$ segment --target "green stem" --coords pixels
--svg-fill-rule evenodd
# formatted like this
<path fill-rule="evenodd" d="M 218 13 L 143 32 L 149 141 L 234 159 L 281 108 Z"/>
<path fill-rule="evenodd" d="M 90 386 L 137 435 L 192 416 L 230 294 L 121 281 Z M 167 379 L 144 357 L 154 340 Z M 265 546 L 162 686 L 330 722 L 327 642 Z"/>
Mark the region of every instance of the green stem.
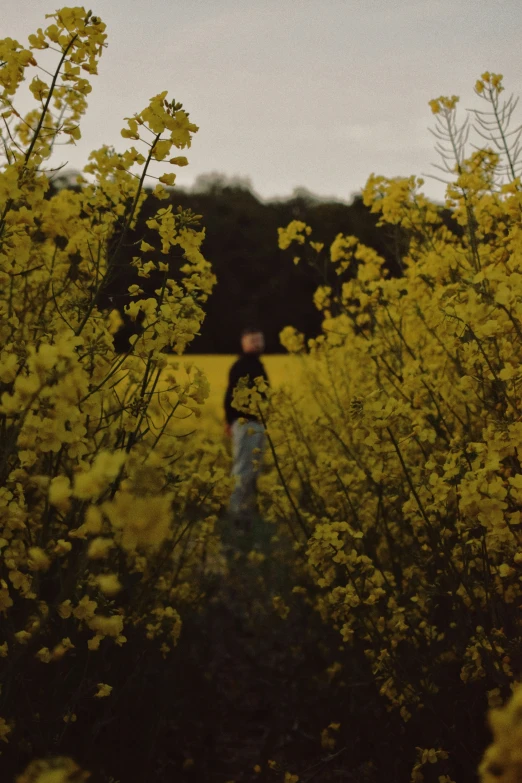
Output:
<path fill-rule="evenodd" d="M 45 118 L 56 84 L 62 66 L 69 52 L 78 37 L 78 33 L 72 37 L 72 38 L 63 53 L 58 66 L 54 74 L 48 96 L 29 146 L 25 155 L 25 165 L 27 164 L 31 155 Z"/>

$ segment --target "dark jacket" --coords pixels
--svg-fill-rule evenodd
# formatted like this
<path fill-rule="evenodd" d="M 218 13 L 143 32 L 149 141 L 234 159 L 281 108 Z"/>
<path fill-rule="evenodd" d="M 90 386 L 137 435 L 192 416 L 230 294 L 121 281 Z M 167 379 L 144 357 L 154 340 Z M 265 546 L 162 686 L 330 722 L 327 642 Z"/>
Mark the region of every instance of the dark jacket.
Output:
<path fill-rule="evenodd" d="M 240 378 L 248 377 L 248 384 L 250 388 L 254 388 L 254 378 L 262 376 L 268 384 L 268 377 L 263 364 L 260 359 L 258 354 L 252 353 L 245 353 L 240 356 L 232 366 L 229 373 L 228 385 L 225 396 L 224 402 L 226 421 L 230 425 L 236 420 L 241 417 L 251 420 L 257 420 L 257 417 L 251 414 L 243 414 L 232 406 L 233 392 Z"/>

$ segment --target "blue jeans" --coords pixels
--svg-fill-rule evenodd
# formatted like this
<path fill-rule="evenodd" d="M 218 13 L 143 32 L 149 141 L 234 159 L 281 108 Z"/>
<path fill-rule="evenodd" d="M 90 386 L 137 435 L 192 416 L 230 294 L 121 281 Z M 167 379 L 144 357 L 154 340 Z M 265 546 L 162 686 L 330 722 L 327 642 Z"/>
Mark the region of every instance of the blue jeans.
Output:
<path fill-rule="evenodd" d="M 258 421 L 247 421 L 242 424 L 237 420 L 232 423 L 232 451 L 233 459 L 232 476 L 237 480 L 230 499 L 229 510 L 230 515 L 237 519 L 246 519 L 256 510 L 256 482 L 261 468 L 263 453 L 265 445 L 265 437 L 264 426 Z"/>

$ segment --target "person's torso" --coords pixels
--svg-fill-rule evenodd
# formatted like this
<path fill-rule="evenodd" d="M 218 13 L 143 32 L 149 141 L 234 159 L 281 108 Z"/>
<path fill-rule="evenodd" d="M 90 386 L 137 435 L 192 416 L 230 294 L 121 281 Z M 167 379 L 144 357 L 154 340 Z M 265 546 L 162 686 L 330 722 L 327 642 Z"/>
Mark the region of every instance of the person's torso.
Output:
<path fill-rule="evenodd" d="M 266 379 L 267 377 L 266 370 L 258 354 L 244 354 L 237 359 L 234 368 L 236 377 L 240 378 L 247 377 L 249 385 L 253 387 L 255 378 L 262 376 Z"/>
<path fill-rule="evenodd" d="M 243 354 L 237 360 L 233 366 L 232 370 L 237 383 L 240 379 L 247 378 L 247 383 L 250 389 L 254 387 L 256 378 L 261 377 L 268 381 L 267 373 L 261 360 L 257 354 Z M 258 417 L 252 413 L 243 412 L 237 415 L 251 421 L 257 421 Z"/>

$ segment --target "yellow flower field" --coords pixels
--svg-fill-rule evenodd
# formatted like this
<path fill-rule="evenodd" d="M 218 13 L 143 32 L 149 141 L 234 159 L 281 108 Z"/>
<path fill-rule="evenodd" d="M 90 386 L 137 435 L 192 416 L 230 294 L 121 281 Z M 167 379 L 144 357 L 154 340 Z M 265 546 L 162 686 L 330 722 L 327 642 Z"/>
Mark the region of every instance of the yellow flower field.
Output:
<path fill-rule="evenodd" d="M 228 381 L 228 375 L 230 368 L 236 359 L 236 355 L 192 355 L 186 359 L 196 367 L 202 370 L 208 379 L 210 386 L 210 394 L 203 406 L 203 415 L 200 421 L 223 424 L 224 420 L 223 401 Z M 262 360 L 266 368 L 271 384 L 275 388 L 286 386 L 295 387 L 303 371 L 303 364 L 304 358 L 286 354 L 262 356 Z M 191 427 L 195 419 L 191 418 Z"/>

